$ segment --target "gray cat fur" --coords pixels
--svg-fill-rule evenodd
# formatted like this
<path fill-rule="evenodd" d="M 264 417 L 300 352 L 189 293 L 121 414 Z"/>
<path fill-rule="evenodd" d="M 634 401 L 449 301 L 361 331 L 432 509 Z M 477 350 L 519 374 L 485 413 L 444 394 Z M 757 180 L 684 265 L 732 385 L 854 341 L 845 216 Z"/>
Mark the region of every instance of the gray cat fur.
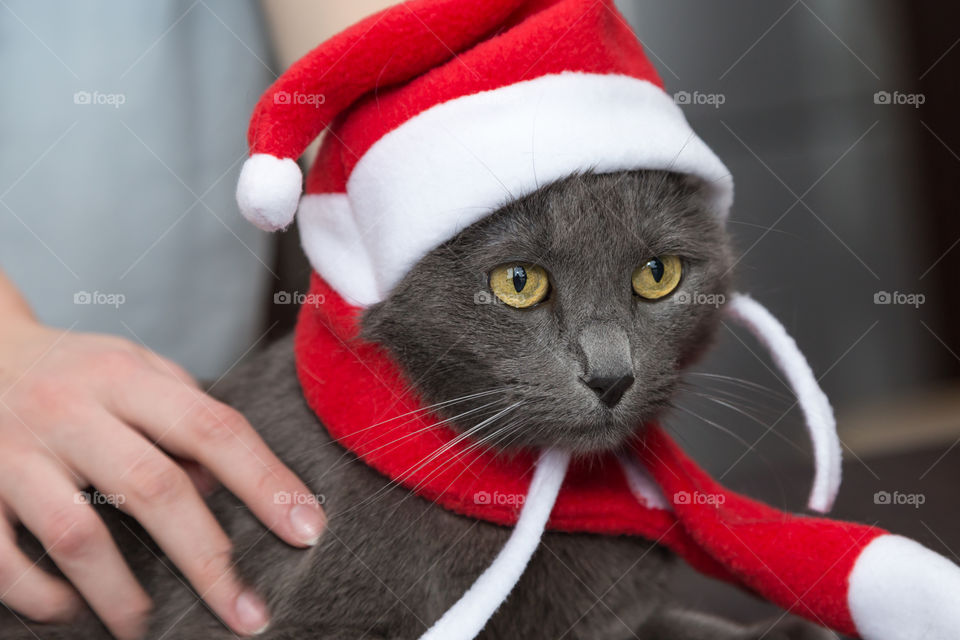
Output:
<path fill-rule="evenodd" d="M 365 337 L 381 344 L 405 370 L 417 391 L 431 404 L 498 388 L 501 392 L 449 406 L 445 417 L 476 409 L 453 424 L 460 429 L 476 428 L 473 437 L 496 446 L 553 444 L 570 448 L 583 457 L 615 448 L 639 426 L 666 410 L 683 368 L 707 346 L 718 322 L 718 311 L 710 305 L 678 304 L 679 293 L 719 294 L 728 291 L 729 247 L 721 224 L 707 209 L 699 183 L 666 172 L 627 172 L 618 174 L 573 176 L 508 205 L 424 257 L 385 301 L 369 309 L 362 320 Z M 392 484 L 334 443 L 305 403 L 295 373 L 291 340 L 285 339 L 248 361 L 216 387 L 215 394 L 243 412 L 284 462 L 324 498 L 330 527 L 315 548 L 297 551 L 275 538 L 226 490 L 217 490 L 208 501 L 234 542 L 238 571 L 267 599 L 274 618 L 263 639 L 394 640 L 417 638 L 462 595 L 502 548 L 511 530 L 454 515 Z M 482 639 L 696 640 L 817 639 L 835 636 L 794 618 L 747 627 L 677 608 L 662 588 L 675 560 L 667 550 L 645 539 L 548 532 L 516 589 L 483 631 Z M 148 636 L 152 639 L 218 640 L 235 637 L 205 607 L 135 521 L 108 507 L 100 510 L 134 570 L 156 602 Z M 536 262 L 548 270 L 553 288 L 547 300 L 524 312 L 492 302 L 486 279 L 490 268 L 509 261 Z M 643 301 L 631 292 L 631 270 L 655 255 L 683 255 L 685 271 L 677 292 L 658 302 Z M 0 612 L 0 639 L 108 639 L 106 631 L 89 612 L 69 627 L 35 624 Z M 610 365 L 612 360 L 631 363 L 635 381 L 613 409 L 604 406 L 580 378 L 590 369 Z M 21 545 L 36 558 L 42 556 L 36 540 L 21 530 Z M 603 348 L 605 331 L 627 336 L 617 348 Z M 518 402 L 523 403 L 486 426 L 480 419 Z"/>

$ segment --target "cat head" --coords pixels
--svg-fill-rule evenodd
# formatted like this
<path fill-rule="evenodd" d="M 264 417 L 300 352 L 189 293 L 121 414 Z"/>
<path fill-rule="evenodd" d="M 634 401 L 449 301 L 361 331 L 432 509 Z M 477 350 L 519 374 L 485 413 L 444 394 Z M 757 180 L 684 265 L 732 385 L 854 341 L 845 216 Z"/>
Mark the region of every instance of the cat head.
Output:
<path fill-rule="evenodd" d="M 384 301 L 367 309 L 362 320 L 363 336 L 387 349 L 427 405 L 441 404 L 435 411 L 474 440 L 496 447 L 556 445 L 580 452 L 614 449 L 667 407 L 683 369 L 704 350 L 719 321 L 719 308 L 728 291 L 731 260 L 727 237 L 699 180 L 662 170 L 575 175 L 511 202 L 421 258 Z"/>

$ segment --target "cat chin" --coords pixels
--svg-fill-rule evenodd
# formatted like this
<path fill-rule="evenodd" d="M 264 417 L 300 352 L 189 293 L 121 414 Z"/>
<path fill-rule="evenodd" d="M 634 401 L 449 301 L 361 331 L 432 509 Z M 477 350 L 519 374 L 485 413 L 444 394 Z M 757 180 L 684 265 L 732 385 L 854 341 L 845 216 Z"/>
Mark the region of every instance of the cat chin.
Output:
<path fill-rule="evenodd" d="M 576 456 L 585 456 L 615 452 L 622 449 L 630 440 L 645 429 L 646 423 L 642 421 L 635 422 L 633 427 L 613 423 L 609 419 L 601 423 L 593 421 L 581 424 L 566 424 L 562 430 L 557 430 L 555 426 L 549 427 L 545 424 L 541 429 L 534 428 L 522 436 L 518 436 L 507 447 L 493 447 L 507 454 L 521 450 L 553 448 L 567 451 Z"/>
<path fill-rule="evenodd" d="M 637 407 L 619 406 L 612 410 L 600 405 L 587 419 L 578 423 L 567 423 L 563 429 L 551 434 L 550 440 L 542 445 L 567 450 L 576 455 L 584 455 L 614 452 L 623 448 L 627 443 L 645 430 L 647 424 L 656 420 L 659 411 L 646 407 L 640 412 Z"/>
<path fill-rule="evenodd" d="M 576 455 L 582 455 L 601 454 L 620 450 L 634 437 L 645 427 L 642 423 L 640 426 L 632 429 L 614 428 L 608 428 L 594 431 L 554 442 L 552 446 L 567 450 Z"/>

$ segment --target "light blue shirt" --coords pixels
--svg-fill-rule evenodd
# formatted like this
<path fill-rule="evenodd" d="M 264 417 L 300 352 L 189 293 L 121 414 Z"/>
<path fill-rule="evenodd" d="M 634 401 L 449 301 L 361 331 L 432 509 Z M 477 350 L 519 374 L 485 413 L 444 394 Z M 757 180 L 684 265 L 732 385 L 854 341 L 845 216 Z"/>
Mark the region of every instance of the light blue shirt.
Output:
<path fill-rule="evenodd" d="M 261 337 L 264 301 L 269 300 L 272 261 L 269 238 L 253 228 L 239 216 L 234 199 L 235 181 L 247 150 L 245 136 L 248 117 L 260 93 L 276 76 L 269 68 L 269 53 L 258 6 L 252 1 L 223 0 L 144 2 L 93 0 L 81 3 L 8 0 L 0 8 L 0 66 L 5 72 L 0 110 L 0 265 L 20 288 L 43 322 L 64 328 L 112 333 L 143 343 L 205 378 L 216 377 Z"/>

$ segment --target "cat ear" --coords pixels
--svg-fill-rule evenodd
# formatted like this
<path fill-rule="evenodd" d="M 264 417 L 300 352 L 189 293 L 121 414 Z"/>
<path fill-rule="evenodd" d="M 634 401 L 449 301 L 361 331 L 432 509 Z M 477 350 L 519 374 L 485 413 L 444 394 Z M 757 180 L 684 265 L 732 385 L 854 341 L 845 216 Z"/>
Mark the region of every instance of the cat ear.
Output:
<path fill-rule="evenodd" d="M 783 373 L 795 395 L 802 411 L 813 445 L 815 461 L 815 476 L 808 504 L 809 509 L 824 513 L 831 509 L 840 486 L 842 453 L 833 410 L 828 399 L 820 387 L 806 359 L 782 325 L 767 309 L 747 295 L 735 293 L 725 307 L 725 311 L 735 320 L 747 328 L 767 347 L 778 369 Z"/>

